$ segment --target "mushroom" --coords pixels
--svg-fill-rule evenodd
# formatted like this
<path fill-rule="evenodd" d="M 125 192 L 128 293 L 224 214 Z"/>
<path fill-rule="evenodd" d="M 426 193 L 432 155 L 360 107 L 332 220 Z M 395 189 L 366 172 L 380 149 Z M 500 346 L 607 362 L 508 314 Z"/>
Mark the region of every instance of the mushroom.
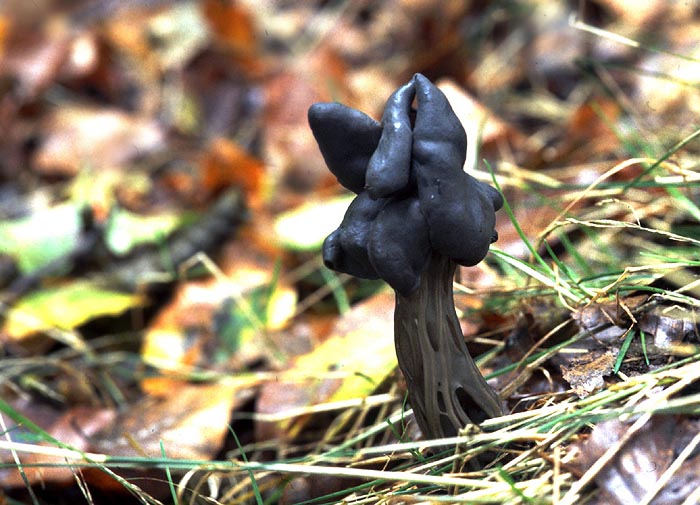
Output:
<path fill-rule="evenodd" d="M 467 140 L 463 128 L 443 93 L 421 74 L 416 74 L 389 98 L 380 124 L 360 112 L 337 103 L 316 103 L 309 109 L 309 123 L 328 167 L 343 185 L 357 194 L 339 227 L 325 240 L 323 250 L 324 263 L 329 268 L 363 278 L 385 280 L 395 291 L 395 343 L 398 362 L 407 382 L 409 399 L 418 425 L 426 438 L 454 437 L 469 423 L 477 423 L 503 414 L 499 398 L 480 373 L 467 349 L 454 306 L 452 284 L 456 265 L 474 266 L 486 256 L 490 243 L 496 240 L 495 213 L 503 204 L 500 194 L 490 186 L 477 180 L 463 171 Z"/>

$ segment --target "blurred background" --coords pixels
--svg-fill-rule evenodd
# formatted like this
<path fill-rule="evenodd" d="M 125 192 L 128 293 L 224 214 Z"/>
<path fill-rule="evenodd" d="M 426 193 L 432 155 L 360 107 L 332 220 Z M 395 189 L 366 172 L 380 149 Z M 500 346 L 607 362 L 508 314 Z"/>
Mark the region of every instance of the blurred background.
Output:
<path fill-rule="evenodd" d="M 163 440 L 169 456 L 207 460 L 237 449 L 225 427 L 233 422 L 242 443 L 279 459 L 290 439 L 316 445 L 335 416 L 321 420 L 278 413 L 372 396 L 377 405 L 400 405 L 404 387 L 395 372 L 391 322 L 392 298 L 379 282 L 360 281 L 325 270 L 320 257 L 320 243 L 339 223 L 350 199 L 326 168 L 306 122 L 307 108 L 318 101 L 339 101 L 379 119 L 388 95 L 419 71 L 443 89 L 468 132 L 470 144 L 466 168 L 478 178 L 490 182 L 493 168 L 527 236 L 538 237 L 568 204 L 566 187 L 586 187 L 618 161 L 634 157 L 657 158 L 695 131 L 700 111 L 700 2 L 639 1 L 447 0 L 310 1 L 264 0 L 4 0 L 0 6 L 0 357 L 0 394 L 7 409 L 31 419 L 53 437 L 94 453 L 161 455 Z M 478 290 L 508 284 L 489 263 L 477 269 L 463 269 L 458 304 L 466 336 L 487 330 L 503 335 L 516 316 L 489 308 Z M 70 471 L 22 475 L 6 468 L 0 471 L 0 487 L 22 489 L 41 480 L 66 484 Z M 529 253 L 504 212 L 499 213 L 499 248 L 518 258 Z M 603 259 L 590 244 L 579 249 L 591 273 L 612 256 L 626 262 L 630 245 L 609 240 L 610 255 Z M 682 209 L 661 200 L 643 218 L 672 220 Z M 697 153 L 691 144 L 674 157 L 681 178 L 683 162 L 695 163 Z M 619 180 L 634 180 L 643 170 L 627 167 Z M 16 427 L 8 430 L 16 440 L 37 435 Z M 522 189 L 537 183 L 547 198 Z M 612 210 L 617 217 L 633 212 L 621 204 Z M 141 426 L 158 426 L 145 434 Z"/>

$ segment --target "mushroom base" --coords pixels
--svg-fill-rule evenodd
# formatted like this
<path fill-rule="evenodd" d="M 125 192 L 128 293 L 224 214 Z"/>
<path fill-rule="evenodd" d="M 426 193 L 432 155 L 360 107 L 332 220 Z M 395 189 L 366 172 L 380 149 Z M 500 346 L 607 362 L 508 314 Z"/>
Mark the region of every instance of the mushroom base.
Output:
<path fill-rule="evenodd" d="M 477 424 L 488 418 L 502 415 L 501 403 L 496 393 L 486 382 L 469 353 L 466 346 L 454 305 L 452 286 L 456 263 L 444 256 L 433 254 L 426 270 L 422 275 L 420 286 L 410 295 L 405 297 L 396 292 L 395 319 L 395 342 L 398 362 L 407 382 L 409 398 L 417 422 L 425 437 L 431 439 L 457 436 L 460 430 L 468 424 Z"/>

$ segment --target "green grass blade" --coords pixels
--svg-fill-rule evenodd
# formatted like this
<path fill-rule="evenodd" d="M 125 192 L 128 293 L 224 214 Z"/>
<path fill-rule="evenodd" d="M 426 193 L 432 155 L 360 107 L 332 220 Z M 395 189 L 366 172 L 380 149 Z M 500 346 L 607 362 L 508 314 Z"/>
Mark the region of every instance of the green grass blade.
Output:
<path fill-rule="evenodd" d="M 621 346 L 613 369 L 613 373 L 617 374 L 625 357 L 627 352 L 636 333 L 636 332 L 630 329 L 626 334 L 623 342 Z"/>

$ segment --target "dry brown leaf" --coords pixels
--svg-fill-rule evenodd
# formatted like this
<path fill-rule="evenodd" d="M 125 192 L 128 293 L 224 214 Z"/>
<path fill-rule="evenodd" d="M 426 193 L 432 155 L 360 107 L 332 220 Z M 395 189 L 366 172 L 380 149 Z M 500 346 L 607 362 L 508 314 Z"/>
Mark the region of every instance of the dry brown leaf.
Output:
<path fill-rule="evenodd" d="M 103 34 L 113 47 L 132 58 L 143 67 L 139 70 L 149 73 L 154 73 L 159 66 L 156 57 L 149 42 L 149 24 L 156 12 L 147 8 L 137 8 L 133 6 L 129 9 L 119 10 L 107 19 L 104 27 Z"/>
<path fill-rule="evenodd" d="M 662 305 L 646 305 L 649 300 L 646 295 L 621 298 L 612 302 L 594 304 L 583 308 L 571 315 L 580 329 L 590 334 L 592 339 L 580 340 L 577 345 L 583 347 L 598 346 L 602 343 L 614 347 L 619 347 L 622 342 L 621 338 L 631 329 L 642 331 L 646 337 L 644 346 L 638 343 L 638 339 L 634 340 L 627 354 L 637 356 L 643 354 L 651 360 L 671 354 L 684 355 L 695 353 L 695 347 L 691 344 L 698 341 L 698 321 L 694 310 L 677 305 L 668 306 Z"/>
<path fill-rule="evenodd" d="M 686 420 L 682 421 L 672 416 L 659 415 L 653 417 L 623 445 L 620 446 L 613 457 L 595 477 L 595 483 L 605 492 L 595 503 L 603 505 L 640 503 L 647 493 L 656 488 L 657 483 L 664 473 L 697 433 L 700 427 L 696 421 Z M 586 471 L 594 464 L 612 447 L 617 446 L 626 435 L 631 423 L 617 420 L 611 420 L 596 425 L 588 439 L 576 445 L 582 453 L 575 464 L 581 472 Z M 655 505 L 672 505 L 680 503 L 695 489 L 700 478 L 700 467 L 686 460 L 650 502 Z"/>
<path fill-rule="evenodd" d="M 691 340 L 692 341 L 699 342 L 700 325 L 696 311 L 692 309 L 688 309 L 678 306 L 672 306 L 668 307 L 658 306 L 647 312 L 642 315 L 639 320 L 639 328 L 643 331 L 652 336 L 654 345 L 659 348 L 664 349 L 668 349 L 678 345 L 685 341 Z"/>
<path fill-rule="evenodd" d="M 69 33 L 62 31 L 58 33 L 45 33 L 41 31 L 29 31 L 25 30 L 14 34 L 10 25 L 9 33 L 4 40 L 4 50 L 0 55 L 0 76 L 17 81 L 15 93 L 22 103 L 32 100 L 46 87 L 54 81 L 69 54 L 71 42 Z"/>
<path fill-rule="evenodd" d="M 219 0 L 207 0 L 202 4 L 201 8 L 217 39 L 233 51 L 240 57 L 253 58 L 258 51 L 256 30 L 254 18 L 245 6 L 238 2 L 226 2 Z"/>
<path fill-rule="evenodd" d="M 158 124 L 151 119 L 128 114 L 119 110 L 102 107 L 96 108 L 77 106 L 65 106 L 56 110 L 45 120 L 43 132 L 45 136 L 34 158 L 34 168 L 42 174 L 63 175 L 74 175 L 84 168 L 98 170 L 120 167 L 132 160 L 162 147 L 165 139 L 164 133 Z"/>
<path fill-rule="evenodd" d="M 92 436 L 92 452 L 119 455 L 147 456 L 157 458 L 162 456 L 161 443 L 167 457 L 200 460 L 208 460 L 221 450 L 227 432 L 232 411 L 251 397 L 257 380 L 233 378 L 225 382 L 207 385 L 192 385 L 185 383 L 173 383 L 169 396 L 164 399 L 147 398 L 116 418 L 110 426 Z"/>
<path fill-rule="evenodd" d="M 10 31 L 11 22 L 10 18 L 7 14 L 0 12 L 0 58 L 4 58 L 5 54 L 7 41 Z"/>
<path fill-rule="evenodd" d="M 609 156 L 609 152 L 614 152 L 620 147 L 620 141 L 614 127 L 622 112 L 619 104 L 615 101 L 598 97 L 594 97 L 577 107 L 568 118 L 566 128 L 562 136 L 562 141 L 557 143 L 556 148 L 548 149 L 543 154 L 547 164 L 558 164 L 564 161 L 570 166 L 579 163 L 588 163 L 594 160 L 599 156 L 604 157 Z"/>
<path fill-rule="evenodd" d="M 572 318 L 582 330 L 594 335 L 597 340 L 608 344 L 617 342 L 619 337 L 631 326 L 632 322 L 629 316 L 649 298 L 643 295 L 617 299 L 615 301 L 590 304 L 573 313 Z"/>
<path fill-rule="evenodd" d="M 89 452 L 91 448 L 91 437 L 113 421 L 116 415 L 115 410 L 86 407 L 75 407 L 66 411 L 62 414 L 55 410 L 37 404 L 27 405 L 21 410 L 23 414 L 45 430 L 52 437 L 66 446 L 76 450 Z M 55 483 L 69 484 L 75 480 L 75 469 L 65 466 L 65 458 L 37 453 L 18 454 L 19 459 L 23 465 L 23 470 L 30 484 L 29 485 Z M 0 470 L 0 487 L 8 489 L 14 487 L 25 485 L 21 475 L 16 467 L 9 466 Z M 2 462 L 7 463 L 13 462 L 12 455 L 8 452 L 2 452 Z M 10 429 L 7 434 L 20 437 L 21 430 Z M 38 446 L 55 447 L 55 445 L 41 442 Z M 41 466 L 32 466 L 34 463 Z"/>
<path fill-rule="evenodd" d="M 616 357 L 619 351 L 617 348 L 613 350 L 601 350 L 591 351 L 582 356 L 571 359 L 567 365 L 561 365 L 562 374 L 564 379 L 570 384 L 574 391 L 580 398 L 584 398 L 597 391 L 603 388 L 605 384 L 604 377 L 612 373 Z"/>
<path fill-rule="evenodd" d="M 245 190 L 246 204 L 255 210 L 259 208 L 265 196 L 264 192 L 265 186 L 265 167 L 261 161 L 248 153 L 238 144 L 225 138 L 217 138 L 211 142 L 200 163 L 200 168 L 202 175 L 202 189 L 206 192 L 213 193 L 230 186 L 236 186 Z"/>

